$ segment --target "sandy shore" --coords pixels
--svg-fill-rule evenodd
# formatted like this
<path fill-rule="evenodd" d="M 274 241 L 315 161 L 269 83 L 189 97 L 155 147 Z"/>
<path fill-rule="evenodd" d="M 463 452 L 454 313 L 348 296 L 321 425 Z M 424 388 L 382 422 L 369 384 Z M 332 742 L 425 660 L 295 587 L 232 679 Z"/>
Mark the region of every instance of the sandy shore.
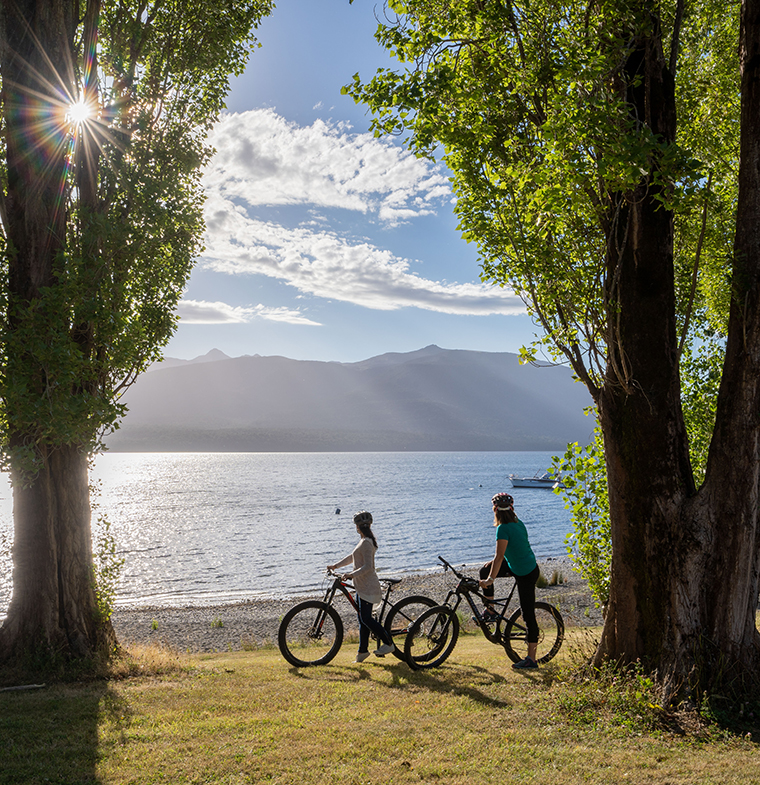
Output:
<path fill-rule="evenodd" d="M 276 641 L 280 621 L 285 612 L 297 602 L 298 598 L 283 600 L 259 600 L 215 606 L 118 608 L 113 615 L 113 623 L 121 643 L 157 643 L 180 651 L 199 652 L 248 649 Z M 537 599 L 559 607 L 567 626 L 596 626 L 602 623 L 601 613 L 596 608 L 585 581 L 573 572 L 568 559 L 554 559 L 539 562 L 543 573 L 549 580 L 556 570 L 564 579 L 563 583 L 537 590 Z M 421 594 L 440 602 L 444 600 L 448 591 L 456 585 L 456 578 L 450 573 L 438 571 L 433 573 L 389 576 L 403 579 L 391 595 L 394 601 L 411 594 Z M 349 624 L 355 624 L 355 615 L 345 599 L 340 598 L 336 606 Z M 508 585 L 507 580 L 497 580 L 496 591 L 499 596 L 499 584 Z M 465 573 L 476 577 L 476 569 L 467 569 Z"/>

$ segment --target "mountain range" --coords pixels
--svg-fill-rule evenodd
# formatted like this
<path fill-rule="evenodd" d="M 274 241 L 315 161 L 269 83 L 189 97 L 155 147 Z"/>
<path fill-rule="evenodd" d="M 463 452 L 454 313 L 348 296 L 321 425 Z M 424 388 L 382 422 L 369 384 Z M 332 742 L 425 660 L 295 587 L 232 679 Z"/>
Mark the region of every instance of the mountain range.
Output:
<path fill-rule="evenodd" d="M 231 359 L 218 350 L 190 361 L 167 359 L 142 375 L 123 397 L 129 411 L 119 430 L 105 440 L 112 451 L 306 451 L 559 450 L 571 441 L 590 442 L 594 423 L 583 411 L 592 402 L 588 393 L 567 367 L 520 365 L 516 354 L 443 349 L 430 346 L 410 353 L 390 353 L 353 363 L 303 361 L 277 356 L 245 356 Z"/>

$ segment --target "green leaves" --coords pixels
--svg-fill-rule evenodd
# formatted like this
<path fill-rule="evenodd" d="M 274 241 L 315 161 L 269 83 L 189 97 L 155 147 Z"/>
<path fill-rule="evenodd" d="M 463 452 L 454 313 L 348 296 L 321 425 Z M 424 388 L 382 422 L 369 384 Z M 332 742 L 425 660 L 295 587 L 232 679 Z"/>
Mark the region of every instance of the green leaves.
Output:
<path fill-rule="evenodd" d="M 37 264 L 19 239 L 8 237 L 14 255 L 4 254 L 0 295 L 0 363 L 2 407 L 2 442 L 7 461 L 33 475 L 39 445 L 77 444 L 92 450 L 125 412 L 119 395 L 160 353 L 176 327 L 175 310 L 203 240 L 201 169 L 212 153 L 204 137 L 223 108 L 230 75 L 243 72 L 257 22 L 272 10 L 271 0 L 153 0 L 103 0 L 99 5 L 97 46 L 85 52 L 83 25 L 96 17 L 92 3 L 58 63 L 50 59 L 70 93 L 77 94 L 86 68 L 94 77 L 90 93 L 97 102 L 95 118 L 70 132 L 71 154 L 65 171 L 46 170 L 46 178 L 63 178 L 61 209 L 65 214 L 65 237 L 49 238 L 59 249 L 47 283 L 30 295 L 14 286 L 18 276 L 9 271 Z M 34 121 L 4 107 L 5 126 Z M 3 160 L 0 181 L 9 189 L 8 165 Z M 18 193 L 4 196 L 20 203 Z"/>
<path fill-rule="evenodd" d="M 679 307 L 686 312 L 708 167 L 714 174 L 707 230 L 699 264 L 698 311 L 714 320 L 725 305 L 715 284 L 731 253 L 727 229 L 735 198 L 737 79 L 737 9 L 706 0 L 689 5 L 680 28 L 676 87 L 680 116 L 677 139 L 664 140 L 646 118 L 631 112 L 631 93 L 641 88 L 641 75 L 625 66 L 640 40 L 659 29 L 662 41 L 675 47 L 675 3 L 660 4 L 660 19 L 643 12 L 638 3 L 606 2 L 590 6 L 555 1 L 495 3 L 430 1 L 389 3 L 398 16 L 379 26 L 376 39 L 406 67 L 396 72 L 382 68 L 367 82 L 358 76 L 343 90 L 372 109 L 375 133 L 402 135 L 417 155 L 442 155 L 452 172 L 460 229 L 467 240 L 478 242 L 484 280 L 510 287 L 521 294 L 548 337 L 593 390 L 603 384 L 609 330 L 616 308 L 607 261 L 621 207 L 646 192 L 675 215 L 677 244 L 675 248 Z"/>
<path fill-rule="evenodd" d="M 573 531 L 567 538 L 568 549 L 576 568 L 586 579 L 598 606 L 606 606 L 609 600 L 611 559 L 612 555 L 606 471 L 601 431 L 597 426 L 595 430 L 595 440 L 585 447 L 575 443 L 569 445 L 563 457 L 553 459 L 554 476 L 561 476 L 563 485 L 553 491 L 562 496 L 573 520 Z"/>

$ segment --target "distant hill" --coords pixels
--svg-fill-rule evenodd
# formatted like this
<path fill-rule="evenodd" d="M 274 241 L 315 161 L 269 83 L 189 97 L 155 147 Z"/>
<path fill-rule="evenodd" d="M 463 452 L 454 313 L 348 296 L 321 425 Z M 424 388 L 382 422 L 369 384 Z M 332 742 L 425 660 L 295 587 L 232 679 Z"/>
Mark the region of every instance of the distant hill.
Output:
<path fill-rule="evenodd" d="M 192 361 L 168 360 L 140 377 L 123 399 L 130 410 L 120 429 L 106 440 L 113 451 L 309 451 L 456 450 L 558 450 L 571 441 L 589 442 L 594 424 L 582 411 L 592 402 L 584 386 L 574 381 L 567 367 L 520 365 L 516 354 L 449 350 L 432 346 L 406 354 L 386 354 L 356 363 L 301 361 L 278 357 L 247 356 L 232 359 L 217 350 Z"/>

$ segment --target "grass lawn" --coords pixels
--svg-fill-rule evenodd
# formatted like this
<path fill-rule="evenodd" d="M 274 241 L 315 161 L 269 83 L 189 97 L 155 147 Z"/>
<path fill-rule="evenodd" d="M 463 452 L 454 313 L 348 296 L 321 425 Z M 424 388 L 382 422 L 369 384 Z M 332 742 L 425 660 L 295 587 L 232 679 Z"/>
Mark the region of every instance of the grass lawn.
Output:
<path fill-rule="evenodd" d="M 589 631 L 569 630 L 569 640 L 554 662 L 534 672 L 514 672 L 502 650 L 476 635 L 463 636 L 446 665 L 432 671 L 414 672 L 394 657 L 353 664 L 355 646 L 346 644 L 331 665 L 307 669 L 290 669 L 276 649 L 180 657 L 180 667 L 155 668 L 146 652 L 134 655 L 150 675 L 0 694 L 0 784 L 33 785 L 40 783 L 172 783 L 320 785 L 372 783 L 542 783 L 564 785 L 579 783 L 631 783 L 653 785 L 760 783 L 760 733 L 754 718 L 728 732 L 717 725 L 699 735 L 686 735 L 651 722 L 658 712 L 648 699 L 646 678 L 580 683 L 572 677 L 574 663 Z"/>

